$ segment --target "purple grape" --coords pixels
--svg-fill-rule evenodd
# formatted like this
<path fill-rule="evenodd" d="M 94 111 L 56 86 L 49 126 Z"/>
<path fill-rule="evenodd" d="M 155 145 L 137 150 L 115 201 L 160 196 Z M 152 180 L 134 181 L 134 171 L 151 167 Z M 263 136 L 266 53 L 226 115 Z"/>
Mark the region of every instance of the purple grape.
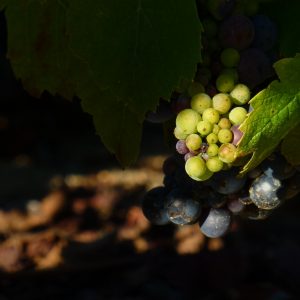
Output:
<path fill-rule="evenodd" d="M 205 236 L 212 238 L 217 238 L 223 236 L 228 230 L 230 226 L 231 222 L 231 216 L 230 212 L 226 209 L 221 208 L 217 209 L 213 208 L 209 211 L 209 213 L 207 217 L 202 224 L 200 221 L 200 229 Z"/>
<path fill-rule="evenodd" d="M 160 99 L 160 100 L 155 112 L 148 112 L 145 118 L 146 121 L 153 123 L 162 123 L 167 121 L 171 119 L 173 116 L 174 115 L 171 109 L 170 103 L 165 100 Z"/>
<path fill-rule="evenodd" d="M 190 158 L 197 155 L 195 152 L 189 152 L 185 154 L 184 159 L 186 161 Z"/>
<path fill-rule="evenodd" d="M 249 48 L 241 53 L 240 60 L 238 67 L 238 70 L 240 81 L 245 84 L 251 89 L 252 89 L 265 81 L 270 78 L 274 75 L 274 70 L 271 65 L 270 61 L 266 55 L 262 50 L 255 48 Z"/>
<path fill-rule="evenodd" d="M 167 210 L 165 204 L 166 204 L 167 190 L 165 187 L 157 187 L 150 190 L 149 190 L 145 195 L 142 202 L 142 209 L 145 216 L 152 224 L 159 225 L 164 225 L 170 222 L 167 214 Z"/>
<path fill-rule="evenodd" d="M 277 40 L 277 35 L 278 35 L 276 26 L 267 16 L 263 15 L 257 15 L 252 18 L 253 25 L 254 24 L 255 31 L 255 35 L 252 46 L 255 47 L 262 49 L 263 51 L 267 51 L 273 48 Z"/>
<path fill-rule="evenodd" d="M 168 199 L 166 204 L 168 217 L 171 222 L 179 225 L 192 224 L 198 221 L 201 211 L 201 204 L 197 201 L 183 194 L 181 190 L 174 190 L 168 195 Z"/>
<path fill-rule="evenodd" d="M 178 153 L 184 155 L 188 153 L 189 151 L 189 149 L 187 148 L 185 140 L 178 140 L 176 144 L 176 149 Z"/>
<path fill-rule="evenodd" d="M 250 46 L 253 40 L 254 36 L 254 27 L 250 19 L 244 16 L 240 15 L 233 15 L 227 19 L 221 24 L 220 29 L 219 36 L 221 43 L 224 48 L 234 48 L 238 50 L 243 50 Z"/>
<path fill-rule="evenodd" d="M 240 202 L 238 198 L 236 199 L 234 199 L 228 202 L 227 205 L 228 209 L 234 214 L 238 214 L 244 209 L 245 205 L 244 205 Z"/>
<path fill-rule="evenodd" d="M 237 146 L 238 143 L 241 139 L 243 135 L 243 132 L 238 129 L 239 125 L 235 125 L 231 127 L 231 130 L 233 134 L 233 141 L 231 143 L 236 146 Z"/>

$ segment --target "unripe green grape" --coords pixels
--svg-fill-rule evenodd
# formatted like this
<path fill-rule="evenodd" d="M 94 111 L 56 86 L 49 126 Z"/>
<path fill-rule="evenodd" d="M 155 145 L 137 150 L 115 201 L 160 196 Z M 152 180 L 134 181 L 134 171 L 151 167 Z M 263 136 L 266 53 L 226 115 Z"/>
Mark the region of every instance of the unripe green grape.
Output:
<path fill-rule="evenodd" d="M 207 169 L 211 171 L 212 172 L 218 172 L 222 170 L 223 166 L 223 163 L 217 156 L 209 158 L 206 162 L 206 165 Z"/>
<path fill-rule="evenodd" d="M 219 123 L 218 122 L 220 118 L 219 112 L 216 109 L 212 108 L 208 108 L 206 109 L 205 109 L 202 115 L 202 119 L 208 121 L 213 124 Z"/>
<path fill-rule="evenodd" d="M 197 127 L 197 131 L 203 136 L 205 136 L 212 132 L 213 126 L 209 121 L 204 120 L 199 122 L 198 121 Z"/>
<path fill-rule="evenodd" d="M 235 83 L 235 81 L 234 77 L 229 74 L 225 74 L 223 73 L 218 76 L 216 80 L 216 88 L 222 93 L 227 93 L 232 91 L 234 87 Z"/>
<path fill-rule="evenodd" d="M 198 113 L 202 114 L 204 110 L 211 107 L 212 105 L 212 101 L 210 97 L 210 96 L 205 93 L 199 93 L 195 95 L 194 95 L 191 100 L 191 108 L 198 112 Z"/>
<path fill-rule="evenodd" d="M 222 129 L 230 129 L 232 125 L 229 119 L 227 118 L 221 118 L 218 124 L 218 126 Z"/>
<path fill-rule="evenodd" d="M 238 82 L 239 76 L 236 68 L 226 68 L 222 70 L 220 74 L 220 75 L 224 74 L 232 77 L 233 78 L 235 83 Z"/>
<path fill-rule="evenodd" d="M 194 179 L 194 178 L 198 178 L 204 175 L 206 171 L 206 166 L 205 162 L 202 158 L 198 156 L 195 156 L 188 159 L 185 164 L 185 169 L 187 174 Z"/>
<path fill-rule="evenodd" d="M 189 86 L 187 91 L 188 91 L 189 96 L 193 97 L 195 95 L 201 93 L 203 93 L 205 90 L 204 86 L 199 82 L 193 81 Z"/>
<path fill-rule="evenodd" d="M 225 114 L 230 110 L 232 103 L 231 99 L 229 95 L 225 93 L 219 93 L 214 96 L 212 100 L 212 104 L 213 108 L 219 112 L 221 114 Z"/>
<path fill-rule="evenodd" d="M 240 59 L 240 55 L 238 51 L 236 49 L 232 48 L 227 48 L 223 50 L 221 54 L 220 59 L 222 63 L 225 67 L 231 68 L 232 67 L 236 67 L 238 64 Z"/>
<path fill-rule="evenodd" d="M 190 177 L 193 179 L 197 181 L 203 181 L 207 180 L 212 177 L 214 173 L 209 170 L 208 169 L 207 167 L 205 172 L 202 176 L 196 177 Z"/>
<path fill-rule="evenodd" d="M 206 152 L 209 157 L 213 157 L 218 155 L 219 152 L 219 148 L 217 144 L 210 144 L 209 147 L 208 147 Z"/>
<path fill-rule="evenodd" d="M 247 110 L 245 108 L 241 107 L 236 107 L 232 109 L 229 114 L 229 118 L 232 124 L 235 125 L 239 125 L 246 119 L 247 115 Z"/>
<path fill-rule="evenodd" d="M 213 124 L 213 129 L 212 133 L 213 133 L 217 135 L 220 129 L 220 128 L 217 124 Z"/>
<path fill-rule="evenodd" d="M 218 138 L 221 143 L 227 143 L 231 142 L 233 138 L 233 134 L 230 129 L 220 129 L 219 133 L 218 134 Z"/>
<path fill-rule="evenodd" d="M 176 127 L 177 127 L 183 132 L 181 133 L 189 134 L 196 133 L 197 131 L 197 125 L 201 118 L 200 114 L 195 111 L 191 109 L 184 109 L 177 115 L 176 122 Z"/>
<path fill-rule="evenodd" d="M 218 141 L 218 136 L 216 134 L 212 133 L 210 133 L 206 138 L 207 143 L 210 144 L 216 144 Z"/>
<path fill-rule="evenodd" d="M 185 140 L 188 135 L 183 132 L 179 127 L 175 127 L 174 132 L 174 136 L 179 140 Z"/>
<path fill-rule="evenodd" d="M 237 152 L 237 148 L 232 144 L 228 143 L 224 144 L 223 144 L 220 146 L 218 156 L 220 160 L 226 163 L 231 163 L 235 160 Z"/>
<path fill-rule="evenodd" d="M 250 91 L 248 87 L 246 85 L 242 84 L 237 84 L 233 89 L 230 94 L 231 97 L 234 104 L 239 105 L 243 105 L 247 103 L 250 99 Z"/>
<path fill-rule="evenodd" d="M 199 149 L 202 143 L 202 141 L 201 137 L 197 134 L 190 134 L 186 139 L 186 146 L 190 151 L 194 151 Z"/>

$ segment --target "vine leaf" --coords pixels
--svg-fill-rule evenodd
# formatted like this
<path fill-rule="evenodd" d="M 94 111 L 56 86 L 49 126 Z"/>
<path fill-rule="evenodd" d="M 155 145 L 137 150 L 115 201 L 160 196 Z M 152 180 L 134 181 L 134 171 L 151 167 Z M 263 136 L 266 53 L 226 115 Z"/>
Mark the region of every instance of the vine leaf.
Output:
<path fill-rule="evenodd" d="M 299 153 L 300 145 L 300 125 L 298 125 L 292 130 L 291 130 L 283 140 L 281 146 L 281 151 L 282 153 L 285 157 L 288 162 L 293 165 L 300 165 L 300 157 Z"/>
<path fill-rule="evenodd" d="M 274 67 L 279 78 L 279 80 L 274 81 L 265 89 L 252 98 L 250 102 L 254 109 L 249 116 L 239 128 L 245 133 L 238 146 L 238 155 L 242 156 L 253 153 L 251 158 L 241 171 L 241 176 L 255 167 L 269 155 L 278 145 L 283 138 L 295 127 L 299 124 L 300 106 L 300 54 L 295 57 L 283 59 L 275 63 Z"/>
<path fill-rule="evenodd" d="M 21 78 L 24 86 L 32 95 L 39 96 L 45 89 L 53 94 L 59 94 L 69 99 L 75 96 L 81 97 L 83 109 L 92 115 L 97 132 L 108 149 L 116 155 L 118 160 L 125 166 L 134 162 L 138 155 L 143 122 L 146 112 L 155 109 L 160 97 L 169 99 L 171 93 L 183 77 L 191 80 L 194 76 L 197 64 L 201 59 L 201 27 L 194 0 L 135 0 L 125 1 L 113 0 L 109 1 L 51 0 L 14 0 L 8 1 L 0 0 L 0 7 L 4 7 L 8 26 L 8 55 L 17 78 Z"/>

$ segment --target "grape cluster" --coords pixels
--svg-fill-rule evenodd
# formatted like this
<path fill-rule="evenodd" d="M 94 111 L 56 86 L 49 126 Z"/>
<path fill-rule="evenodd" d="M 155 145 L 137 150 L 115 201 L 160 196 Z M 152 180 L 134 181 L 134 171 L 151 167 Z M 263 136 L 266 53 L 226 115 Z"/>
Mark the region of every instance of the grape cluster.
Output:
<path fill-rule="evenodd" d="M 195 181 L 186 174 L 184 163 L 179 155 L 175 154 L 166 159 L 163 166 L 164 175 L 164 185 L 153 189 L 147 192 L 144 197 L 142 203 L 142 207 L 144 214 L 150 222 L 156 225 L 164 225 L 169 223 L 173 223 L 177 225 L 186 225 L 198 223 L 201 231 L 205 235 L 212 238 L 220 237 L 226 233 L 230 228 L 232 221 L 235 217 L 241 217 L 256 220 L 262 220 L 269 216 L 274 209 L 278 207 L 286 201 L 298 195 L 300 191 L 299 183 L 300 177 L 300 172 L 286 162 L 280 154 L 273 154 L 267 159 L 257 168 L 248 173 L 246 177 L 240 178 L 237 176 L 239 171 L 237 167 L 232 167 L 230 170 L 218 172 L 216 175 L 205 181 Z"/>

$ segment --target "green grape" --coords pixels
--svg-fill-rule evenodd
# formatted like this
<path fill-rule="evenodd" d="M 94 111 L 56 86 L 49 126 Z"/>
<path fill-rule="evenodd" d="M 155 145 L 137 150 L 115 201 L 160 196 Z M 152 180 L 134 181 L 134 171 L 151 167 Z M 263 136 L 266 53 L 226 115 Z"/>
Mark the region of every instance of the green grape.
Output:
<path fill-rule="evenodd" d="M 214 133 L 210 133 L 206 138 L 207 143 L 210 144 L 216 144 L 218 141 L 218 136 Z"/>
<path fill-rule="evenodd" d="M 209 157 L 213 157 L 217 155 L 218 155 L 219 151 L 219 148 L 217 144 L 210 144 L 209 147 L 208 147 L 206 152 Z"/>
<path fill-rule="evenodd" d="M 236 107 L 232 109 L 229 114 L 229 118 L 233 125 L 239 125 L 246 119 L 247 115 L 247 110 L 245 108 L 241 107 Z"/>
<path fill-rule="evenodd" d="M 186 139 L 186 146 L 190 151 L 194 151 L 199 149 L 202 143 L 202 141 L 201 137 L 197 134 L 190 134 Z"/>
<path fill-rule="evenodd" d="M 207 180 L 212 177 L 214 173 L 209 170 L 208 169 L 207 167 L 205 172 L 202 176 L 196 177 L 190 177 L 193 179 L 197 181 L 203 181 Z"/>
<path fill-rule="evenodd" d="M 174 136 L 179 140 L 183 140 L 187 138 L 185 137 L 189 136 L 183 132 L 179 127 L 175 127 L 174 132 Z"/>
<path fill-rule="evenodd" d="M 176 127 L 177 127 L 183 132 L 181 133 L 189 134 L 196 133 L 197 131 L 197 125 L 201 118 L 200 114 L 195 111 L 192 109 L 184 109 L 177 115 L 176 122 Z"/>
<path fill-rule="evenodd" d="M 212 100 L 212 104 L 213 108 L 219 112 L 221 114 L 225 114 L 230 110 L 232 103 L 231 99 L 229 95 L 225 93 L 219 93 L 214 96 Z"/>
<path fill-rule="evenodd" d="M 230 129 L 232 125 L 229 119 L 227 118 L 221 118 L 218 124 L 218 126 L 222 129 Z"/>
<path fill-rule="evenodd" d="M 220 74 L 220 75 L 224 74 L 229 76 L 233 78 L 235 83 L 238 82 L 239 76 L 236 68 L 226 68 L 222 70 Z"/>
<path fill-rule="evenodd" d="M 197 127 L 197 131 L 203 136 L 205 136 L 212 132 L 213 126 L 209 121 L 204 120 L 199 122 L 198 121 Z"/>
<path fill-rule="evenodd" d="M 212 133 L 216 134 L 217 135 L 220 129 L 220 128 L 217 124 L 213 124 L 213 128 Z"/>
<path fill-rule="evenodd" d="M 202 114 L 204 110 L 211 107 L 212 105 L 212 101 L 210 97 L 210 96 L 205 93 L 199 93 L 195 95 L 194 95 L 191 100 L 191 108 L 198 112 L 198 113 Z"/>
<path fill-rule="evenodd" d="M 203 93 L 205 90 L 204 86 L 201 83 L 194 81 L 188 86 L 188 92 L 189 96 L 193 97 L 195 95 L 201 93 Z"/>
<path fill-rule="evenodd" d="M 221 54 L 220 59 L 222 63 L 225 67 L 230 67 L 228 68 L 235 67 L 238 65 L 240 59 L 240 55 L 238 51 L 236 49 L 232 48 L 227 48 L 223 50 Z"/>
<path fill-rule="evenodd" d="M 218 138 L 221 143 L 227 143 L 231 142 L 233 138 L 233 134 L 230 129 L 220 129 L 219 133 L 218 134 Z"/>
<path fill-rule="evenodd" d="M 206 165 L 207 169 L 213 172 L 218 172 L 222 170 L 223 166 L 224 163 L 216 156 L 214 157 L 212 157 L 207 160 Z"/>
<path fill-rule="evenodd" d="M 216 35 L 218 31 L 218 27 L 215 21 L 211 18 L 204 18 L 202 22 L 203 27 L 204 29 L 204 33 L 208 38 L 212 38 L 212 37 L 216 36 Z"/>
<path fill-rule="evenodd" d="M 187 174 L 194 179 L 194 178 L 198 178 L 204 175 L 206 171 L 206 164 L 204 160 L 200 157 L 199 156 L 195 156 L 188 159 L 185 164 L 185 169 Z"/>
<path fill-rule="evenodd" d="M 216 109 L 212 108 L 208 108 L 206 109 L 205 109 L 202 115 L 202 119 L 207 121 L 213 124 L 219 123 L 218 122 L 220 118 L 219 113 Z"/>
<path fill-rule="evenodd" d="M 232 163 L 235 159 L 236 157 L 237 149 L 234 145 L 229 143 L 225 143 L 220 146 L 218 156 L 220 160 L 228 164 Z"/>
<path fill-rule="evenodd" d="M 243 105 L 247 103 L 250 99 L 250 91 L 248 87 L 246 85 L 242 84 L 237 84 L 233 89 L 230 94 L 232 100 L 234 104 L 239 105 Z"/>
<path fill-rule="evenodd" d="M 235 78 L 229 74 L 223 73 L 218 76 L 216 80 L 216 88 L 222 93 L 227 93 L 232 91 L 234 87 L 235 83 Z"/>

